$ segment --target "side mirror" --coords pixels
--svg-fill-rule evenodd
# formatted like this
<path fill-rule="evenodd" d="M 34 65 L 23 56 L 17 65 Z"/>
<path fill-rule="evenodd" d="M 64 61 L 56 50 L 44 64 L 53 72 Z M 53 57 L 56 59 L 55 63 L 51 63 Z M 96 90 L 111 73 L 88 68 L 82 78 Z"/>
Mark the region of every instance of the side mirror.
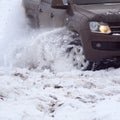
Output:
<path fill-rule="evenodd" d="M 51 6 L 52 8 L 61 9 L 67 9 L 68 8 L 68 4 L 67 0 L 52 0 Z"/>

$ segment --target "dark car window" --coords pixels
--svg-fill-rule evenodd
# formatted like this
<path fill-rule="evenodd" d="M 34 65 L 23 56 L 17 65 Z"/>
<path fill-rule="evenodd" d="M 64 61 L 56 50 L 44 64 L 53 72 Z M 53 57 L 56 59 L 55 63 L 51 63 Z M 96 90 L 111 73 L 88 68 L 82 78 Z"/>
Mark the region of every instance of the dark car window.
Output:
<path fill-rule="evenodd" d="M 93 4 L 106 3 L 117 3 L 115 2 L 119 3 L 118 2 L 120 3 L 120 0 L 74 0 L 74 3 L 77 4 Z"/>

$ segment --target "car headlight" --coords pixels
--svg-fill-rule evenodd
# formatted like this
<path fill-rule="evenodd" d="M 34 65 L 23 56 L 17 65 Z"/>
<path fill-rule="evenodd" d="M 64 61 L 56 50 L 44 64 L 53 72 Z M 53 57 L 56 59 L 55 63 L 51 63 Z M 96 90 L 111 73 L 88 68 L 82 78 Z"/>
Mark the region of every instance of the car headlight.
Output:
<path fill-rule="evenodd" d="M 110 34 L 111 32 L 111 30 L 108 24 L 101 22 L 89 22 L 89 25 L 91 32 L 97 33 Z"/>

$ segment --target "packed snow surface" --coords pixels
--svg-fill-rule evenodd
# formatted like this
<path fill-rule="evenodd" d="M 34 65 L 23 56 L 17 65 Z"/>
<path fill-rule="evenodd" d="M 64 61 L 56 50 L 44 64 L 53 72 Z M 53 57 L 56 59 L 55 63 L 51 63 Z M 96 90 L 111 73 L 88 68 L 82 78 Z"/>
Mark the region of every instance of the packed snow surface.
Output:
<path fill-rule="evenodd" d="M 0 120 L 120 120 L 120 69 L 116 69 L 110 68 L 105 70 L 93 71 L 82 71 L 78 70 L 72 66 L 71 59 L 67 59 L 67 56 L 65 52 L 65 48 L 67 43 L 70 38 L 71 34 L 65 28 L 61 28 L 52 30 L 34 30 L 29 27 L 27 18 L 25 17 L 24 10 L 22 6 L 21 0 L 0 0 L 0 65 Z"/>

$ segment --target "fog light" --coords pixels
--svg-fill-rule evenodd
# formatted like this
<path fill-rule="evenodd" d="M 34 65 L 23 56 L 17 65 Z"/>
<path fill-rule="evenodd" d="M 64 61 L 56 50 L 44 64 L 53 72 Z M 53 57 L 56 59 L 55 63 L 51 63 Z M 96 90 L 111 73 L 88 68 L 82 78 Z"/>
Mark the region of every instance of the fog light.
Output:
<path fill-rule="evenodd" d="M 99 44 L 98 42 L 96 45 L 97 48 L 100 48 L 101 46 L 100 42 Z"/>

